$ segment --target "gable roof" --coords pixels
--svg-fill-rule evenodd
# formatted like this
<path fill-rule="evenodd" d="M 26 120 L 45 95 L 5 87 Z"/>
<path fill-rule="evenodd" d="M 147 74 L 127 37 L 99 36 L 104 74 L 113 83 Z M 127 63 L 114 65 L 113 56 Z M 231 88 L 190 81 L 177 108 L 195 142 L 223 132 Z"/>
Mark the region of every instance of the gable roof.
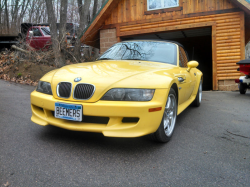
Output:
<path fill-rule="evenodd" d="M 81 36 L 81 42 L 88 45 L 95 47 L 100 48 L 100 44 L 99 40 L 100 40 L 98 36 L 99 32 L 99 31 L 104 25 L 105 20 L 108 18 L 112 11 L 118 4 L 121 1 L 119 0 L 106 0 L 105 2 L 99 11 L 88 26 L 89 27 L 85 28 Z M 249 3 L 245 0 L 228 0 L 230 1 L 234 4 L 240 8 L 250 16 L 250 3 Z"/>
<path fill-rule="evenodd" d="M 250 15 L 250 3 L 245 0 L 230 0 L 231 2 L 243 10 L 248 14 Z"/>
<path fill-rule="evenodd" d="M 100 38 L 95 36 L 99 33 L 99 31 L 102 27 L 105 21 L 111 13 L 113 8 L 114 9 L 117 6 L 120 1 L 121 0 L 106 0 L 105 2 L 99 11 L 89 24 L 87 28 L 85 28 L 81 36 L 81 42 L 85 44 L 99 48 L 99 43 L 101 43 L 96 41 L 100 39 Z M 99 38 L 97 39 L 95 38 Z"/>

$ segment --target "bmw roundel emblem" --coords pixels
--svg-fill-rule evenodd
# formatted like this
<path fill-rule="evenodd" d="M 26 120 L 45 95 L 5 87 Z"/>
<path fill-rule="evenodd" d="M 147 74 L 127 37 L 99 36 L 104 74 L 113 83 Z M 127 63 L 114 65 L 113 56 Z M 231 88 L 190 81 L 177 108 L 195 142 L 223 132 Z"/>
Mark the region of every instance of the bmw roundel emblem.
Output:
<path fill-rule="evenodd" d="M 74 82 L 78 82 L 82 80 L 82 78 L 80 77 L 78 77 L 74 79 Z"/>

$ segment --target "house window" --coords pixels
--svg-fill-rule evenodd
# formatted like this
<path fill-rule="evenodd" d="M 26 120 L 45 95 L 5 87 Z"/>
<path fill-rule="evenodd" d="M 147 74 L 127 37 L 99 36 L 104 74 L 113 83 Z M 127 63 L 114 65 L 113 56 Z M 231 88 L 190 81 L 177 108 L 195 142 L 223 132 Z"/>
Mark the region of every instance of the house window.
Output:
<path fill-rule="evenodd" d="M 163 9 L 177 7 L 179 6 L 179 0 L 147 0 L 147 9 L 148 11 L 153 10 Z"/>

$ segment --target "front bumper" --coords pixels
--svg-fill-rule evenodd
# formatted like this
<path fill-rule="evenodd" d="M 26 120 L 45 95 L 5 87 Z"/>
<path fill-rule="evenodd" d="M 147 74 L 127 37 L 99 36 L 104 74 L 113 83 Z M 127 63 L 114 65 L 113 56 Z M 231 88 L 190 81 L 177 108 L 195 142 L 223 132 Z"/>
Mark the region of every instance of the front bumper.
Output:
<path fill-rule="evenodd" d="M 36 91 L 31 92 L 31 105 L 32 115 L 31 119 L 33 122 L 43 126 L 52 125 L 69 130 L 94 132 L 103 133 L 104 136 L 117 137 L 138 137 L 155 132 L 158 128 L 160 124 L 162 118 L 167 97 L 169 89 L 156 89 L 154 96 L 152 100 L 148 102 L 139 102 L 117 101 L 98 101 L 94 103 L 88 103 L 79 101 L 75 102 L 72 102 L 56 99 L 51 95 L 44 94 Z M 53 114 L 55 107 L 55 102 L 59 102 L 71 104 L 81 104 L 83 107 L 83 116 L 102 117 L 108 117 L 109 119 L 106 124 L 95 122 L 97 123 L 87 122 L 78 122 L 55 118 Z M 124 122 L 123 118 L 136 118 L 140 120 L 132 122 Z M 162 107 L 160 111 L 151 112 L 150 113 L 148 109 Z"/>

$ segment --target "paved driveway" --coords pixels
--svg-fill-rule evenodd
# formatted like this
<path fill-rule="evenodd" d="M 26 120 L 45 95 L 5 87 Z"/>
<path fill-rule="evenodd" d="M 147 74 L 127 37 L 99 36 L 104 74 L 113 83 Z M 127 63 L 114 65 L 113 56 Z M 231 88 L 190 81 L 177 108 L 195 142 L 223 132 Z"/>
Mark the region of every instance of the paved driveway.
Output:
<path fill-rule="evenodd" d="M 31 116 L 29 94 L 35 87 L 13 84 L 0 80 L 0 186 L 103 186 L 250 186 L 250 91 L 245 95 L 241 95 L 237 92 L 203 92 L 203 100 L 199 108 L 190 107 L 178 116 L 176 129 L 172 140 L 166 144 L 155 143 L 146 137 L 129 139 L 123 138 L 111 138 L 105 137 L 100 134 L 68 131 L 51 127 L 43 127 L 35 124 L 30 121 Z"/>

